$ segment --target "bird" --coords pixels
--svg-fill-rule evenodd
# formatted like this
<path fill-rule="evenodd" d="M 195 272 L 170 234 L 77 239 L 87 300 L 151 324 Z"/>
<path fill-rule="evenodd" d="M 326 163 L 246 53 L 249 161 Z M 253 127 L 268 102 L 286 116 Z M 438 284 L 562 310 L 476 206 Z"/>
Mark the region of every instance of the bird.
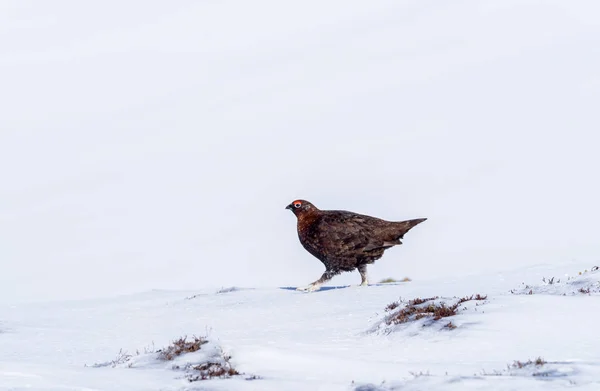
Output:
<path fill-rule="evenodd" d="M 427 220 L 427 218 L 419 218 L 402 221 L 389 221 L 374 217 L 344 210 L 321 210 L 307 200 L 297 199 L 285 207 L 292 211 L 297 218 L 297 232 L 300 243 L 309 253 L 321 261 L 325 267 L 325 271 L 319 279 L 304 287 L 298 287 L 297 290 L 307 292 L 319 290 L 321 286 L 342 272 L 350 272 L 358 268 L 361 278 L 361 286 L 369 285 L 367 270 L 367 265 L 371 264 L 382 257 L 386 249 L 402 244 L 401 240 L 408 231 L 417 225 Z"/>

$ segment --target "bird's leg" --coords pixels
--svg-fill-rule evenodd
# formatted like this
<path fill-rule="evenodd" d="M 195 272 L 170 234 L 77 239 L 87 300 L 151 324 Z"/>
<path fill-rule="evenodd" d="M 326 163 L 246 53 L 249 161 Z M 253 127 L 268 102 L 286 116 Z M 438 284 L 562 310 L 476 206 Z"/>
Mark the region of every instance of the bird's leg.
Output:
<path fill-rule="evenodd" d="M 361 282 L 360 286 L 367 286 L 369 285 L 367 271 L 367 265 L 365 264 L 358 266 L 358 270 L 361 276 Z"/>
<path fill-rule="evenodd" d="M 330 270 L 326 270 L 319 279 L 313 282 L 307 286 L 305 287 L 299 287 L 296 289 L 300 291 L 311 292 L 317 290 L 321 287 L 321 285 L 330 280 L 336 273 Z"/>

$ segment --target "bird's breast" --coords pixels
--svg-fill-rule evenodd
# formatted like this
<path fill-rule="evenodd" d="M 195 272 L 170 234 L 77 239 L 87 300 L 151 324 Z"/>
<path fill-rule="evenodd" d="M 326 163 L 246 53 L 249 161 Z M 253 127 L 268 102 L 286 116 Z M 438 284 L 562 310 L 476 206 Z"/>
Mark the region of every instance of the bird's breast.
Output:
<path fill-rule="evenodd" d="M 320 252 L 320 239 L 318 229 L 318 216 L 306 216 L 303 218 L 298 220 L 297 228 L 298 234 L 299 239 L 304 248 L 317 257 Z"/>

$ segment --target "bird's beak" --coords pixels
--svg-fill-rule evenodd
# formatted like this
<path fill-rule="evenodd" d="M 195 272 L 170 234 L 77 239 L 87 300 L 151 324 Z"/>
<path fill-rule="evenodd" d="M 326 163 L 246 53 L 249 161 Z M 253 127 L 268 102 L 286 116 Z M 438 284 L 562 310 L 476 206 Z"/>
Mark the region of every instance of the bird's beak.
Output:
<path fill-rule="evenodd" d="M 292 204 L 290 204 L 286 206 L 285 209 L 287 209 L 292 210 L 293 208 Z"/>

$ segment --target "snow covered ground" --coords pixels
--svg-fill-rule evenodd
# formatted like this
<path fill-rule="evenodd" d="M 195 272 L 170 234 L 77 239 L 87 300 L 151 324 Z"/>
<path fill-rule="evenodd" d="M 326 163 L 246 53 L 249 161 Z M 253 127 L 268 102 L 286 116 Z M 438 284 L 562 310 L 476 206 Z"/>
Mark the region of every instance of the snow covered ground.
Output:
<path fill-rule="evenodd" d="M 547 265 L 491 274 L 476 274 L 445 280 L 418 281 L 361 287 L 332 285 L 313 293 L 296 292 L 286 287 L 225 289 L 221 291 L 157 291 L 104 299 L 7 305 L 0 308 L 0 390 L 355 390 L 533 390 L 566 389 L 598 390 L 600 386 L 600 341 L 597 331 L 600 320 L 600 271 L 591 271 L 592 266 L 570 263 L 559 267 Z M 485 301 L 469 302 L 454 316 L 442 319 L 436 324 L 429 319 L 397 325 L 390 329 L 377 327 L 388 314 L 384 308 L 394 301 L 437 296 L 450 300 L 477 293 L 488 296 Z M 241 375 L 230 378 L 189 382 L 183 369 L 186 363 L 196 364 L 215 356 L 231 356 L 230 363 Z M 155 352 L 181 337 L 204 336 L 210 341 L 197 352 L 180 356 L 173 362 L 159 361 Z M 567 280 L 592 292 L 565 295 Z M 516 290 L 522 284 L 546 288 L 520 294 Z M 132 358 L 113 365 L 106 364 L 120 355 L 131 354 Z M 437 327 L 449 320 L 457 327 L 452 329 Z M 546 363 L 540 366 L 533 363 L 539 357 Z M 554 284 L 543 283 L 553 278 Z"/>

